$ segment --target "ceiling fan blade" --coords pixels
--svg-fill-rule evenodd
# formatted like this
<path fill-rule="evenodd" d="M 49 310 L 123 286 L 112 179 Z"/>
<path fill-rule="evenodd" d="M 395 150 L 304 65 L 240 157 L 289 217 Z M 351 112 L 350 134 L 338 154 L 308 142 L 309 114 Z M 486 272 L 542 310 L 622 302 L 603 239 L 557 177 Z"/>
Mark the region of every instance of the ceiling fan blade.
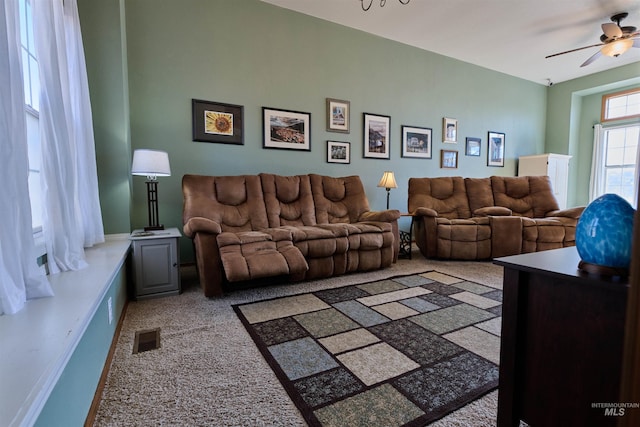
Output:
<path fill-rule="evenodd" d="M 640 48 L 640 39 L 635 39 L 632 47 L 636 48 Z"/>
<path fill-rule="evenodd" d="M 582 47 L 554 54 L 546 56 L 545 58 L 549 58 L 565 54 L 573 52 L 578 51 L 589 48 L 599 46 L 601 46 L 605 43 L 599 43 L 593 45 Z"/>
<path fill-rule="evenodd" d="M 586 66 L 590 64 L 599 58 L 602 54 L 600 50 L 598 50 L 598 51 L 584 62 L 581 66 L 582 67 Z"/>
<path fill-rule="evenodd" d="M 609 39 L 613 39 L 621 37 L 623 33 L 621 29 L 617 24 L 613 23 L 605 23 L 603 24 L 602 25 L 602 29 L 604 33 Z"/>

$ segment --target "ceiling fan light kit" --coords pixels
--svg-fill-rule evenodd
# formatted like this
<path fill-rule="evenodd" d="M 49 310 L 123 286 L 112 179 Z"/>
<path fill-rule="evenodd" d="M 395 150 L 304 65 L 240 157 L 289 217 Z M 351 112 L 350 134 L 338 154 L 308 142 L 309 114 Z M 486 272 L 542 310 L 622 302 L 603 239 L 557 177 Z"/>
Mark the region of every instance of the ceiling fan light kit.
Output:
<path fill-rule="evenodd" d="M 620 26 L 620 22 L 629 15 L 624 12 L 616 14 L 611 17 L 611 23 L 605 23 L 601 25 L 603 33 L 600 37 L 600 43 L 550 55 L 545 58 L 549 58 L 577 51 L 594 47 L 601 46 L 600 50 L 594 54 L 583 63 L 581 67 L 588 65 L 603 55 L 611 57 L 618 57 L 633 47 L 640 47 L 640 34 L 635 26 Z"/>
<path fill-rule="evenodd" d="M 617 57 L 625 52 L 633 46 L 633 39 L 621 39 L 604 45 L 601 49 L 602 54 L 611 57 Z"/>

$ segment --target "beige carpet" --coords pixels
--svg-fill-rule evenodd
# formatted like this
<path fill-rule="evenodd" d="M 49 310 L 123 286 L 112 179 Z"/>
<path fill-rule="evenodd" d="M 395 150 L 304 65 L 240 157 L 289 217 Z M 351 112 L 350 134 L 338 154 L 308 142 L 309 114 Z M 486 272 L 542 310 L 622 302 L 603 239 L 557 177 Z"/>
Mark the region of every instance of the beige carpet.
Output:
<path fill-rule="evenodd" d="M 232 305 L 382 279 L 390 276 L 435 270 L 497 288 L 502 289 L 502 268 L 487 262 L 450 262 L 426 260 L 414 251 L 414 260 L 401 260 L 390 269 L 322 280 L 257 288 L 230 292 L 222 298 L 208 299 L 203 296 L 191 267 L 183 270 L 183 291 L 182 295 L 129 303 L 125 318 L 94 425 L 99 426 L 173 425 L 188 426 L 305 426 L 305 422 L 233 311 Z M 497 390 L 430 425 L 435 426 L 492 426 L 496 424 Z M 161 328 L 161 348 L 132 355 L 135 331 Z"/>

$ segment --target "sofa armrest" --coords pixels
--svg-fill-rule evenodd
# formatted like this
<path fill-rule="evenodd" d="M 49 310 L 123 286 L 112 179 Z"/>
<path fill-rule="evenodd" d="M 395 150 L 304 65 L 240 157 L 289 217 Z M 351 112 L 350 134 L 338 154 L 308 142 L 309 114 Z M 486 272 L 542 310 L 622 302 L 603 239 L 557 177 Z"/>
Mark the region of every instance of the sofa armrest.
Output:
<path fill-rule="evenodd" d="M 512 210 L 505 207 L 495 206 L 491 206 L 489 207 L 485 207 L 477 209 L 473 211 L 473 216 L 478 216 L 482 217 L 491 216 L 512 216 Z"/>
<path fill-rule="evenodd" d="M 366 221 L 389 222 L 397 221 L 400 217 L 400 210 L 384 210 L 382 211 L 371 211 L 363 212 L 358 219 L 359 222 Z"/>
<path fill-rule="evenodd" d="M 438 217 L 438 213 L 433 209 L 424 207 L 419 207 L 411 214 L 415 217 L 417 216 Z"/>
<path fill-rule="evenodd" d="M 576 219 L 580 217 L 585 208 L 586 207 L 576 207 L 572 208 L 560 210 L 556 210 L 552 211 L 546 213 L 545 217 L 566 217 Z"/>
<path fill-rule="evenodd" d="M 207 218 L 201 217 L 191 217 L 184 225 L 183 230 L 187 237 L 194 238 L 196 232 L 204 232 L 212 234 L 218 234 L 222 232 L 222 229 L 220 224 Z"/>

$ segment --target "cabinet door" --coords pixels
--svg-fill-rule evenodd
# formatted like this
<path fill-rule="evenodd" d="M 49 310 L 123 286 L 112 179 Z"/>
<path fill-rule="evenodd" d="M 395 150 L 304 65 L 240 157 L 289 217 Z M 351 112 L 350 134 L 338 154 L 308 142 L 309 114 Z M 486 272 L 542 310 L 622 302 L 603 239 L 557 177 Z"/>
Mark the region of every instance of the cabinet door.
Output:
<path fill-rule="evenodd" d="M 176 239 L 154 239 L 150 240 L 143 240 L 135 242 L 134 246 L 134 250 L 136 273 L 136 292 L 137 296 L 174 291 L 179 291 L 178 263 L 177 254 L 177 244 Z"/>

